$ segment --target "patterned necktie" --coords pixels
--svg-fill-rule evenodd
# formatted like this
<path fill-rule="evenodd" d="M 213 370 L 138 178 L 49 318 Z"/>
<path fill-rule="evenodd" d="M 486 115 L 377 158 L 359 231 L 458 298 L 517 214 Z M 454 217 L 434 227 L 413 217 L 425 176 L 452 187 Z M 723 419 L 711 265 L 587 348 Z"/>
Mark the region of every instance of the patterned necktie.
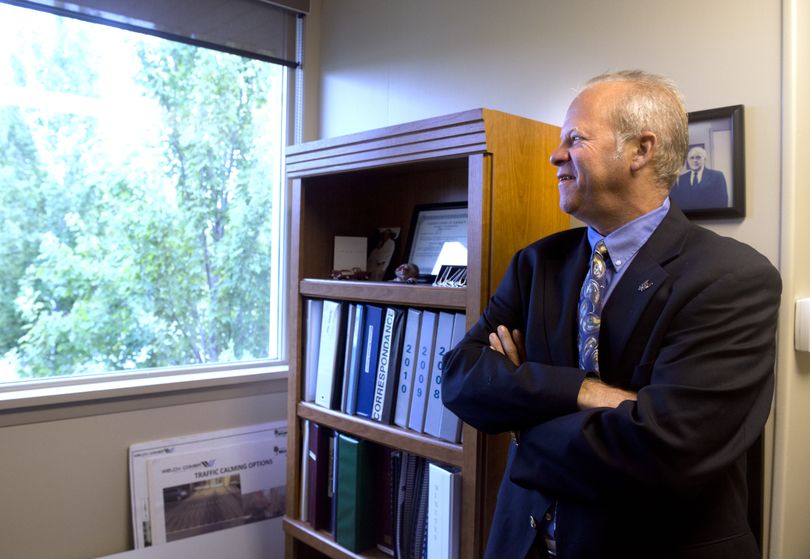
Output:
<path fill-rule="evenodd" d="M 578 332 L 579 366 L 582 370 L 599 373 L 598 356 L 598 339 L 601 319 L 600 318 L 607 286 L 606 264 L 607 260 L 607 248 L 601 239 L 595 245 L 591 259 L 590 268 L 583 284 L 579 299 L 578 316 L 579 327 Z"/>

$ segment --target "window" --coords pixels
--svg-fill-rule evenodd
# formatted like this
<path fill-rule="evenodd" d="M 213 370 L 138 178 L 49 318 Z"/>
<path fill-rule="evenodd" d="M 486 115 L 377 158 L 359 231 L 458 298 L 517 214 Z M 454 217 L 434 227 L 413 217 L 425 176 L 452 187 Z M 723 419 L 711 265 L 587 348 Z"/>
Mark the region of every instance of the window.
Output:
<path fill-rule="evenodd" d="M 0 384 L 32 379 L 219 363 L 247 363 L 279 359 L 281 345 L 282 149 L 284 145 L 286 70 L 285 66 L 35 10 L 0 3 L 0 326 Z"/>

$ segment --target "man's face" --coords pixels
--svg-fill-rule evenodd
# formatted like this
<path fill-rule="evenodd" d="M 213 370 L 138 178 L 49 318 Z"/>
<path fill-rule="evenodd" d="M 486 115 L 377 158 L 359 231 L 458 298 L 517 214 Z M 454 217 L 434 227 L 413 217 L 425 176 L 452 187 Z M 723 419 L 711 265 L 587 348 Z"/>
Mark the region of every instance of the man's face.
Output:
<path fill-rule="evenodd" d="M 580 94 L 570 105 L 561 132 L 561 143 L 551 156 L 551 163 L 558 167 L 557 175 L 561 209 L 594 227 L 603 222 L 606 216 L 620 208 L 623 196 L 627 195 L 624 185 L 630 173 L 630 167 L 625 155 L 626 149 L 618 150 L 615 134 L 609 119 L 609 113 L 614 101 L 620 98 L 624 88 L 623 84 L 605 83 L 592 86 Z"/>
<path fill-rule="evenodd" d="M 693 149 L 688 153 L 687 160 L 690 170 L 697 171 L 701 170 L 705 164 L 705 155 L 701 150 L 697 149 Z"/>

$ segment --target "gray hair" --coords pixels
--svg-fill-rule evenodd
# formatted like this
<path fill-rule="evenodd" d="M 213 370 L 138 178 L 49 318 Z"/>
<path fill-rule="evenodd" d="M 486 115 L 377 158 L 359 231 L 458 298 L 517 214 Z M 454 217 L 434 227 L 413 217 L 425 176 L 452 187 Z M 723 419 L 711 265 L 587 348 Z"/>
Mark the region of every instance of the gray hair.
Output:
<path fill-rule="evenodd" d="M 628 140 L 639 137 L 643 131 L 649 131 L 655 134 L 657 139 L 657 147 L 652 163 L 658 183 L 669 189 L 677 178 L 686 156 L 688 144 L 688 133 L 687 116 L 681 93 L 672 81 L 662 76 L 638 70 L 626 70 L 617 72 L 607 73 L 594 77 L 586 83 L 584 89 L 600 83 L 613 82 L 624 82 L 630 86 L 627 99 L 617 102 L 612 110 L 611 118 L 617 141 L 617 148 L 621 149 Z"/>

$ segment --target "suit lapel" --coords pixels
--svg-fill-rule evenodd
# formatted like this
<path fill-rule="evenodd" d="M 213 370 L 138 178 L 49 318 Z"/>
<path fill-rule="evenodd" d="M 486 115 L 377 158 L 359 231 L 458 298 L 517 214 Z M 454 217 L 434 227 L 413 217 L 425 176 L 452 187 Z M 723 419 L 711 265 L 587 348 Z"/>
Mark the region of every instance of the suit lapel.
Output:
<path fill-rule="evenodd" d="M 690 224 L 681 211 L 673 207 L 647 242 L 640 249 L 630 266 L 614 289 L 602 313 L 599 348 L 600 369 L 606 381 L 620 385 L 629 379 L 649 336 L 653 322 L 667 301 L 671 281 L 664 265 L 679 255 L 686 239 Z"/>
<path fill-rule="evenodd" d="M 633 370 L 626 370 L 638 361 L 638 356 L 630 355 L 627 348 L 645 344 L 649 332 L 642 331 L 642 316 L 656 316 L 665 303 L 670 283 L 669 274 L 652 258 L 640 250 L 628 270 L 614 289 L 602 313 L 599 346 L 599 362 L 603 379 L 612 384 L 620 384 L 630 378 Z"/>
<path fill-rule="evenodd" d="M 576 366 L 578 362 L 578 350 L 576 344 L 577 325 L 576 321 L 579 292 L 586 273 L 591 251 L 584 228 L 582 238 L 573 250 L 567 252 L 558 259 L 546 261 L 542 307 L 549 362 L 554 365 L 563 366 Z"/>

